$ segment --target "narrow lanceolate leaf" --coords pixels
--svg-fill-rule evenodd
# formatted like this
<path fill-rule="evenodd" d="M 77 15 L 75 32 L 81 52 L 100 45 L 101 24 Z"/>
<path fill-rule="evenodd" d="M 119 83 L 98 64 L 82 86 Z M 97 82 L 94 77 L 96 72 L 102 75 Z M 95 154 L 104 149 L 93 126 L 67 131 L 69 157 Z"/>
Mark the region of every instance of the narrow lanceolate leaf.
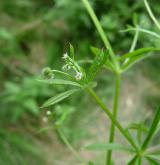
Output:
<path fill-rule="evenodd" d="M 42 106 L 42 108 L 50 106 L 55 104 L 63 100 L 71 95 L 76 92 L 80 90 L 76 89 L 72 89 L 74 90 L 70 90 L 59 94 L 53 97 L 52 97 L 45 102 Z"/>
<path fill-rule="evenodd" d="M 133 58 L 127 60 L 127 63 L 126 61 L 122 67 L 123 72 L 124 71 L 128 69 L 134 65 L 135 64 L 141 61 L 149 56 L 150 55 L 144 55 L 146 56 L 142 55 L 138 55 L 140 56 L 131 57 Z"/>
<path fill-rule="evenodd" d="M 100 54 L 101 53 L 101 49 L 91 46 L 90 48 L 92 53 L 96 56 Z"/>
<path fill-rule="evenodd" d="M 121 151 L 134 152 L 134 149 L 131 148 L 120 144 L 112 143 L 94 143 L 96 144 L 92 144 L 85 147 L 85 149 L 93 151 L 106 151 L 110 150 Z"/>
<path fill-rule="evenodd" d="M 156 160 L 152 158 L 149 157 L 145 158 L 149 161 L 150 165 L 159 165 L 159 162 Z"/>
<path fill-rule="evenodd" d="M 108 55 L 108 51 L 102 51 L 102 49 L 96 57 L 95 57 L 91 66 L 89 69 L 88 73 L 88 77 L 87 75 L 89 81 L 93 81 L 93 79 L 94 79 L 96 75 L 99 71 L 101 68 L 105 63 L 107 59 L 109 54 Z"/>
<path fill-rule="evenodd" d="M 48 80 L 37 80 L 40 82 L 48 84 L 59 85 L 70 85 L 74 86 L 81 87 L 81 85 L 79 83 L 67 80 L 57 79 L 52 79 Z"/>
<path fill-rule="evenodd" d="M 123 69 L 123 71 L 126 70 L 138 62 L 150 56 L 151 55 L 147 53 L 150 53 L 154 51 L 160 51 L 160 49 L 158 48 L 141 48 L 143 49 L 139 49 L 134 51 L 130 53 L 128 53 L 119 58 L 119 61 L 123 61 L 122 71 Z"/>
<path fill-rule="evenodd" d="M 155 136 L 160 130 L 160 121 L 155 132 Z"/>
<path fill-rule="evenodd" d="M 143 149 L 141 150 L 145 150 L 152 139 L 153 136 L 157 129 L 157 127 L 160 121 L 160 107 L 159 107 L 153 121 L 148 133 L 148 134 L 141 148 Z"/>
<path fill-rule="evenodd" d="M 151 160 L 155 162 L 159 163 L 158 165 L 160 164 L 160 158 L 159 156 L 153 155 L 148 155 L 145 157 L 149 160 Z"/>
<path fill-rule="evenodd" d="M 74 58 L 74 53 L 75 55 L 74 48 L 70 43 L 69 45 L 70 51 L 70 55 L 72 58 L 73 60 Z"/>
<path fill-rule="evenodd" d="M 119 58 L 119 61 L 124 61 L 125 59 L 135 57 L 143 54 L 144 55 L 151 52 L 156 51 L 160 51 L 160 48 L 148 47 L 146 48 L 141 48 L 129 53 L 125 54 Z"/>

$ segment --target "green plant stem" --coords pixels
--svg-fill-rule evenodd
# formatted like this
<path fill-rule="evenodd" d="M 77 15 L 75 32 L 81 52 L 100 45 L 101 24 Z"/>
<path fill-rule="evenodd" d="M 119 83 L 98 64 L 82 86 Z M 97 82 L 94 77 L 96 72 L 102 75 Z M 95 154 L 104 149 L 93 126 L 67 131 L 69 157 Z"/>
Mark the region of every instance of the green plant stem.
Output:
<path fill-rule="evenodd" d="M 138 161 L 138 165 L 142 165 L 142 157 L 139 157 Z"/>
<path fill-rule="evenodd" d="M 133 52 L 135 50 L 137 43 L 139 35 L 139 27 L 140 26 L 136 25 L 134 38 L 133 39 L 133 43 L 132 41 L 131 47 L 129 51 L 129 52 Z M 124 64 L 128 62 L 129 58 L 126 58 L 124 62 Z"/>
<path fill-rule="evenodd" d="M 87 1 L 89 0 L 82 0 L 84 5 L 86 8 L 91 18 L 95 25 L 95 27 L 96 27 L 99 34 L 106 48 L 107 49 L 108 49 L 112 59 L 115 65 L 118 66 L 118 65 L 115 54 L 109 41 L 106 35 L 105 34 L 105 33 L 96 15 L 89 2 Z"/>
<path fill-rule="evenodd" d="M 139 159 L 139 161 L 141 164 L 137 164 L 140 165 L 142 164 L 142 156 L 143 157 L 145 152 L 153 137 L 158 125 L 160 121 L 160 107 L 159 107 L 156 114 L 151 126 L 147 136 L 144 141 L 138 153 L 137 151 L 137 154 L 139 155 L 137 155 Z"/>
<path fill-rule="evenodd" d="M 126 139 L 130 144 L 132 146 L 136 149 L 137 152 L 139 150 L 137 146 L 134 141 L 129 135 L 123 128 L 119 122 L 117 120 L 106 106 L 97 95 L 94 91 L 93 89 L 89 88 L 88 87 L 88 91 L 91 95 L 96 101 L 98 104 L 107 115 L 109 118 L 119 130 L 121 133 Z"/>
<path fill-rule="evenodd" d="M 62 128 L 58 128 L 57 130 L 62 140 L 68 148 L 73 154 L 77 159 L 78 160 L 82 163 L 85 164 L 87 163 L 83 160 L 83 159 L 79 154 L 78 152 L 77 154 L 77 152 L 72 146 L 69 142 L 61 129 Z"/>
<path fill-rule="evenodd" d="M 137 43 L 139 35 L 139 26 L 137 24 L 136 29 L 136 31 L 134 36 L 132 44 L 130 49 L 129 52 L 133 52 L 135 50 Z"/>
<path fill-rule="evenodd" d="M 138 29 L 134 27 L 133 28 L 129 28 L 125 30 L 121 30 L 120 32 L 124 32 L 135 31 L 139 30 L 139 32 L 145 33 L 153 36 L 157 38 L 160 38 L 160 35 L 152 31 L 144 29 L 140 27 L 138 27 Z"/>
<path fill-rule="evenodd" d="M 147 148 L 151 141 L 153 137 L 155 132 L 156 132 L 157 127 L 160 121 L 160 106 L 157 111 L 154 119 L 150 129 L 146 138 L 143 143 L 141 149 L 143 153 Z"/>
<path fill-rule="evenodd" d="M 117 117 L 119 105 L 120 88 L 121 76 L 120 74 L 116 74 L 116 84 L 115 95 L 114 99 L 113 114 L 114 118 L 116 119 Z M 109 142 L 112 143 L 114 142 L 115 132 L 115 125 L 113 121 L 111 124 L 110 133 Z M 110 165 L 112 160 L 112 150 L 109 150 L 107 153 L 106 165 Z"/>
<path fill-rule="evenodd" d="M 160 30 L 160 24 L 154 15 L 147 1 L 148 0 L 144 0 L 145 5 L 149 15 L 159 30 Z"/>

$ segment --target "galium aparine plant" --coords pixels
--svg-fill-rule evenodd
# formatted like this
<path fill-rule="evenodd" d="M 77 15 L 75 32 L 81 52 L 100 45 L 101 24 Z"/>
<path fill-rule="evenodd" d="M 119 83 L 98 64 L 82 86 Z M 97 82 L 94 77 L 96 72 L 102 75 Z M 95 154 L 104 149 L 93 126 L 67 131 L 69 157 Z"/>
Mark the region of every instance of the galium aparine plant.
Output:
<path fill-rule="evenodd" d="M 117 118 L 119 107 L 121 79 L 121 75 L 135 64 L 153 54 L 153 52 L 157 52 L 160 51 L 160 48 L 156 47 L 148 47 L 137 49 L 135 50 L 138 38 L 139 32 L 144 32 L 148 34 L 152 34 L 154 33 L 147 30 L 142 29 L 137 25 L 134 27 L 128 29 L 125 31 L 135 30 L 135 35 L 129 52 L 120 56 L 116 55 L 101 25 L 88 0 L 82 0 L 82 1 L 94 24 L 103 42 L 106 49 L 100 49 L 95 47 L 91 47 L 91 51 L 95 56 L 90 65 L 89 69 L 85 70 L 76 60 L 73 46 L 70 44 L 69 48 L 69 52 L 64 54 L 62 58 L 65 63 L 61 70 L 53 70 L 48 67 L 42 70 L 43 79 L 39 80 L 44 83 L 54 84 L 59 85 L 66 85 L 73 86 L 74 89 L 68 90 L 53 97 L 48 100 L 43 104 L 42 108 L 50 106 L 55 104 L 80 91 L 88 92 L 95 101 L 101 108 L 105 112 L 107 117 L 110 119 L 111 123 L 110 133 L 108 142 L 91 144 L 85 147 L 88 150 L 96 151 L 99 150 L 106 150 L 107 154 L 105 162 L 106 165 L 111 165 L 115 164 L 112 154 L 113 151 L 117 150 L 125 152 L 132 154 L 132 158 L 125 164 L 130 165 L 140 165 L 144 164 L 144 160 L 146 160 L 152 165 L 160 165 L 160 149 L 157 147 L 153 147 L 149 146 L 153 139 L 160 129 L 160 108 L 158 108 L 152 123 L 150 127 L 146 128 L 147 132 L 147 136 L 146 133 L 143 139 L 141 135 L 141 142 L 139 139 L 135 139 L 129 130 L 123 127 Z M 113 104 L 113 110 L 110 110 L 108 107 L 97 94 L 94 88 L 98 83 L 94 81 L 97 73 L 104 68 L 109 69 L 114 75 L 116 79 L 115 86 L 115 92 Z M 92 160 L 88 161 L 84 160 L 68 141 L 58 125 L 57 128 L 63 140 L 67 146 L 72 152 L 75 157 L 84 164 L 95 165 Z M 115 128 L 117 128 L 126 140 L 129 145 L 124 146 L 124 145 L 115 143 Z M 144 0 L 144 3 L 151 18 L 160 31 L 160 25 L 155 17 L 152 12 L 147 1 L 148 0 Z M 45 117 L 47 117 L 51 116 L 53 112 L 47 111 Z M 138 133 L 138 127 L 147 127 L 142 124 L 135 125 L 137 128 Z M 141 134 L 145 133 L 142 130 Z M 160 34 L 156 34 L 157 36 Z"/>

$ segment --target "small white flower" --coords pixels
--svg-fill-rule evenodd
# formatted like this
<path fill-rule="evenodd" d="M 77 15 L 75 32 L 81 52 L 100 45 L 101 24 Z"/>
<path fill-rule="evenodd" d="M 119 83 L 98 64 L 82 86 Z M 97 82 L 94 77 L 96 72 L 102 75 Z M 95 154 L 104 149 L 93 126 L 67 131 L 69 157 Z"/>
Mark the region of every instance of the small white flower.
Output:
<path fill-rule="evenodd" d="M 66 71 L 66 65 L 64 65 L 63 67 L 62 65 L 62 70 L 65 71 Z"/>
<path fill-rule="evenodd" d="M 69 65 L 67 65 L 67 70 L 70 70 L 71 68 L 71 66 Z"/>
<path fill-rule="evenodd" d="M 65 53 L 62 58 L 63 59 L 67 59 L 69 57 L 67 53 Z"/>
<path fill-rule="evenodd" d="M 71 66 L 67 64 L 63 66 L 62 69 L 64 71 L 70 70 L 71 68 Z"/>
<path fill-rule="evenodd" d="M 77 72 L 75 77 L 77 81 L 78 80 L 81 80 L 83 75 L 82 74 L 81 72 Z"/>
<path fill-rule="evenodd" d="M 43 120 L 44 123 L 47 123 L 48 121 L 48 119 L 45 115 L 42 120 Z"/>
<path fill-rule="evenodd" d="M 51 111 L 48 110 L 46 113 L 46 115 L 51 115 Z"/>

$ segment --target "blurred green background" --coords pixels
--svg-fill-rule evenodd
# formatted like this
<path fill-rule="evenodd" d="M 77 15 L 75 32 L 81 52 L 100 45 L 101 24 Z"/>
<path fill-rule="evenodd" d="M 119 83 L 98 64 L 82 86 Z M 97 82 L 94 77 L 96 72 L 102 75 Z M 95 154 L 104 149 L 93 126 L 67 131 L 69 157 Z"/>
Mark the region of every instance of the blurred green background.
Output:
<path fill-rule="evenodd" d="M 100 48 L 104 47 L 95 28 L 82 3 L 80 0 L 1 0 L 0 3 L 0 165 L 79 165 L 65 146 L 58 132 L 53 129 L 46 129 L 58 122 L 63 122 L 63 130 L 67 138 L 78 150 L 90 141 L 107 139 L 107 129 L 109 124 L 104 115 L 92 101 L 88 95 L 82 93 L 48 109 L 39 109 L 44 101 L 55 94 L 66 89 L 66 87 L 60 86 L 52 86 L 40 83 L 36 81 L 43 67 L 49 66 L 54 69 L 61 68 L 63 62 L 61 59 L 63 53 L 67 51 L 70 42 L 75 48 L 78 60 L 85 59 L 92 59 L 93 56 L 90 50 L 90 45 L 95 46 Z M 122 85 L 122 101 L 121 105 L 122 111 L 119 116 L 125 126 L 128 120 L 142 120 L 145 113 L 147 122 L 152 118 L 153 112 L 160 102 L 160 56 L 156 55 L 137 65 L 123 76 L 124 85 Z M 126 29 L 127 25 L 134 25 L 133 20 L 135 13 L 138 17 L 138 23 L 140 27 L 160 33 L 151 20 L 148 15 L 142 0 L 92 0 L 91 3 L 117 54 L 120 55 L 128 51 L 133 40 L 134 32 L 123 33 L 119 31 Z M 108 100 L 110 107 L 112 104 L 112 97 L 114 92 L 113 83 L 114 82 L 113 75 L 107 71 L 103 71 L 97 77 L 99 84 L 96 90 L 105 101 Z M 137 48 L 148 46 L 160 46 L 160 40 L 148 35 L 140 33 L 138 41 Z M 94 155 L 93 153 L 80 151 L 85 158 L 90 159 L 94 157 L 95 161 L 100 165 L 103 163 L 101 154 Z M 157 18 L 160 18 L 160 1 L 154 0 L 149 0 L 151 7 Z M 47 110 L 51 110 L 54 118 L 47 122 L 44 122 L 44 117 Z"/>

